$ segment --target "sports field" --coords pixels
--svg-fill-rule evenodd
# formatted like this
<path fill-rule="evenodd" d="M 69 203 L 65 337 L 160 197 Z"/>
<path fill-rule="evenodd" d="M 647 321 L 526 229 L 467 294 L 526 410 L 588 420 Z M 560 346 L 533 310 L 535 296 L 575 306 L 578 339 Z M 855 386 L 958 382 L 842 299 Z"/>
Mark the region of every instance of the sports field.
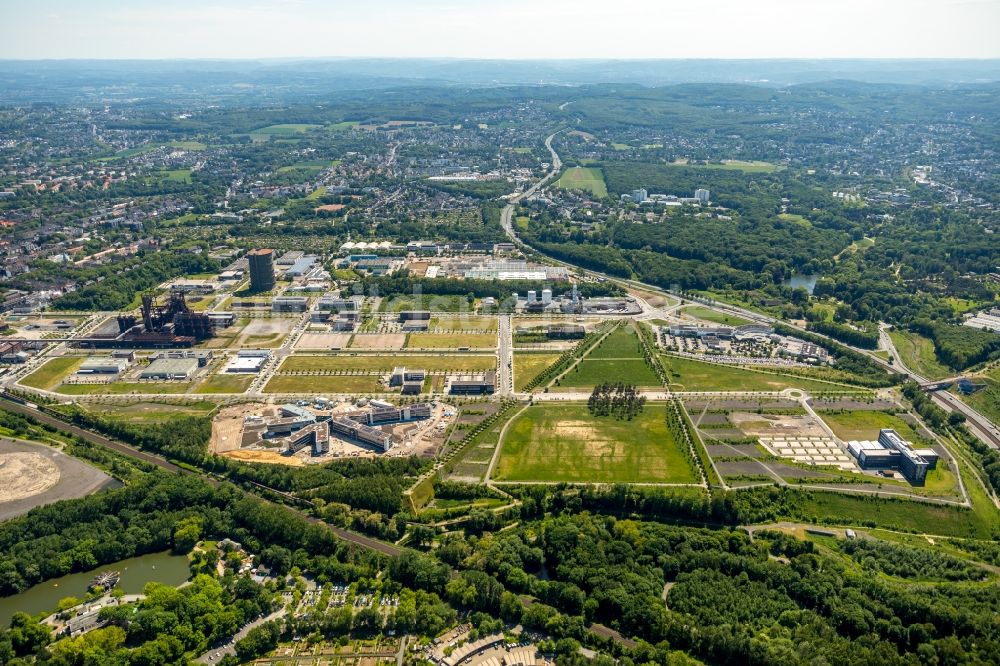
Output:
<path fill-rule="evenodd" d="M 592 417 L 584 404 L 564 404 L 542 403 L 528 407 L 510 423 L 503 439 L 500 458 L 491 478 L 504 481 L 574 482 L 587 483 L 698 483 L 697 472 L 667 428 L 664 403 L 648 403 L 641 414 L 631 421 L 619 421 L 611 417 Z"/>
<path fill-rule="evenodd" d="M 344 354 L 330 355 L 294 355 L 286 358 L 280 369 L 281 372 L 353 371 L 386 372 L 400 366 L 423 369 L 430 372 L 449 371 L 463 371 L 470 372 L 496 369 L 496 355 L 484 354 L 371 354 L 355 355 Z"/>
<path fill-rule="evenodd" d="M 602 172 L 599 168 L 589 167 L 572 167 L 565 171 L 556 183 L 557 187 L 568 189 L 585 190 L 598 197 L 607 197 L 607 189 Z"/>

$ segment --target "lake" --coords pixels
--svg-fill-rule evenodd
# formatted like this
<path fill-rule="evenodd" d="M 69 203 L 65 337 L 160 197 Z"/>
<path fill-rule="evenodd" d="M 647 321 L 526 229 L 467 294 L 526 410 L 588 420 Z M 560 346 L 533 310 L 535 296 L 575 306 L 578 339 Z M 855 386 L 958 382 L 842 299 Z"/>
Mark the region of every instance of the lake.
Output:
<path fill-rule="evenodd" d="M 122 573 L 118 587 L 128 594 L 137 594 L 142 592 L 146 583 L 153 581 L 176 586 L 186 581 L 189 575 L 188 558 L 183 555 L 173 555 L 168 552 L 161 552 L 128 559 L 99 567 L 90 571 L 70 574 L 41 583 L 16 595 L 0 598 L 0 626 L 7 627 L 14 613 L 22 611 L 33 615 L 46 611 L 54 612 L 61 599 L 72 596 L 82 599 L 86 594 L 88 585 L 98 572 L 113 570 Z"/>
<path fill-rule="evenodd" d="M 793 289 L 801 287 L 806 289 L 809 294 L 813 293 L 816 284 L 819 277 L 818 275 L 793 274 L 789 279 L 784 281 L 783 284 Z"/>

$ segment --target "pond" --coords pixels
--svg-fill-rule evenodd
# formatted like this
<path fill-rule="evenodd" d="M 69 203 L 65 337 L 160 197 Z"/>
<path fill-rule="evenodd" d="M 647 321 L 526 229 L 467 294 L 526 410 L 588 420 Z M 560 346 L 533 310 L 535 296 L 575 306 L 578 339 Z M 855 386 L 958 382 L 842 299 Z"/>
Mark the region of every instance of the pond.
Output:
<path fill-rule="evenodd" d="M 793 274 L 790 278 L 784 281 L 783 284 L 793 289 L 801 287 L 807 289 L 805 290 L 812 295 L 819 276 L 817 275 Z"/>
<path fill-rule="evenodd" d="M 176 586 L 186 581 L 189 575 L 188 558 L 183 555 L 173 555 L 168 552 L 161 552 L 128 559 L 102 566 L 90 571 L 70 574 L 41 583 L 16 595 L 0 598 L 0 626 L 7 627 L 14 613 L 21 611 L 34 615 L 46 611 L 54 612 L 61 599 L 72 596 L 82 599 L 86 594 L 88 585 L 97 573 L 111 570 L 120 572 L 121 578 L 118 587 L 128 594 L 140 594 L 146 583 L 153 581 Z"/>

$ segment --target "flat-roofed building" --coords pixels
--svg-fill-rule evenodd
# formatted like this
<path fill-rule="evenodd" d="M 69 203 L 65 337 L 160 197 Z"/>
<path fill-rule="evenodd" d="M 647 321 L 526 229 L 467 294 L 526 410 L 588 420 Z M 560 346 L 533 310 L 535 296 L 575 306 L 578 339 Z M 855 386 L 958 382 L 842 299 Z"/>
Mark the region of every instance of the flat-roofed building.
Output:
<path fill-rule="evenodd" d="M 415 369 L 403 367 L 396 367 L 393 371 L 390 377 L 389 386 L 400 386 L 406 382 L 423 382 L 426 377 L 426 371 L 422 369 Z"/>
<path fill-rule="evenodd" d="M 449 377 L 447 388 L 447 393 L 452 394 L 493 394 L 496 389 L 496 385 L 495 372 L 491 371 L 482 374 L 455 376 Z"/>
<path fill-rule="evenodd" d="M 225 368 L 225 373 L 259 373 L 268 360 L 266 357 L 256 356 L 237 356 L 229 361 Z"/>
<path fill-rule="evenodd" d="M 431 311 L 415 310 L 410 311 L 404 310 L 399 313 L 399 321 L 404 322 L 414 320 L 431 320 Z"/>
<path fill-rule="evenodd" d="M 140 374 L 140 379 L 181 380 L 188 380 L 198 371 L 199 363 L 196 358 L 159 358 L 148 365 Z"/>
<path fill-rule="evenodd" d="M 154 354 L 150 356 L 151 360 L 170 359 L 194 359 L 198 362 L 198 367 L 205 367 L 214 358 L 214 354 L 212 350 L 166 350 Z"/>
<path fill-rule="evenodd" d="M 329 422 L 330 431 L 367 444 L 374 446 L 384 452 L 390 450 L 395 444 L 393 437 L 387 433 L 354 420 L 346 418 L 331 418 Z"/>
<path fill-rule="evenodd" d="M 303 296 L 279 296 L 272 299 L 272 312 L 305 312 L 308 308 L 308 298 Z"/>
<path fill-rule="evenodd" d="M 78 374 L 87 374 L 118 375 L 128 368 L 129 362 L 127 358 L 118 358 L 98 356 L 94 356 L 85 359 L 76 372 Z"/>

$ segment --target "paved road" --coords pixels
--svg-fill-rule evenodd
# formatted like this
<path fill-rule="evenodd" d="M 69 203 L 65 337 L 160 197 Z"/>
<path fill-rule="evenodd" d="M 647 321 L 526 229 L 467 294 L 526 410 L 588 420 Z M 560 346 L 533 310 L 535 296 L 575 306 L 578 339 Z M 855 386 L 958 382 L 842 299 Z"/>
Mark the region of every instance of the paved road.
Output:
<path fill-rule="evenodd" d="M 501 315 L 499 319 L 498 334 L 498 357 L 497 362 L 498 372 L 497 376 L 498 382 L 498 392 L 501 398 L 510 397 L 514 393 L 513 376 L 513 363 L 512 324 L 510 315 Z"/>

